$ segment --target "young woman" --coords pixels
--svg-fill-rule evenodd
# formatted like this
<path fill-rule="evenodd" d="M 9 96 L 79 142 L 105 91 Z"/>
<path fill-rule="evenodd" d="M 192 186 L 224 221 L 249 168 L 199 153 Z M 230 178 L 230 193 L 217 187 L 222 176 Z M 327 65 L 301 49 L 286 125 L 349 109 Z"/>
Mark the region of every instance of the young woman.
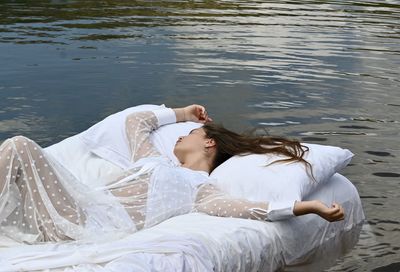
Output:
<path fill-rule="evenodd" d="M 106 235 L 121 235 L 154 225 L 170 217 L 193 211 L 201 212 L 217 216 L 234 217 L 261 220 L 268 220 L 268 203 L 233 198 L 223 193 L 210 183 L 208 176 L 211 171 L 233 155 L 251 153 L 278 153 L 286 155 L 289 160 L 296 160 L 308 164 L 302 157 L 304 153 L 299 142 L 277 137 L 239 135 L 213 123 L 203 106 L 194 104 L 183 108 L 153 110 L 131 113 L 126 120 L 126 132 L 130 145 L 133 167 L 124 172 L 121 177 L 101 188 L 88 188 L 81 183 L 54 158 L 32 140 L 22 136 L 18 136 L 5 140 L 0 147 L 0 234 L 18 242 L 33 243 L 41 242 L 86 239 L 97 239 Z M 165 124 L 183 121 L 191 121 L 203 123 L 202 127 L 193 130 L 186 136 L 179 137 L 173 151 L 181 164 L 176 165 L 161 155 L 148 139 L 152 131 Z M 315 213 L 329 221 L 343 220 L 344 216 L 343 208 L 335 202 L 331 208 L 316 200 L 295 202 L 293 216 Z"/>

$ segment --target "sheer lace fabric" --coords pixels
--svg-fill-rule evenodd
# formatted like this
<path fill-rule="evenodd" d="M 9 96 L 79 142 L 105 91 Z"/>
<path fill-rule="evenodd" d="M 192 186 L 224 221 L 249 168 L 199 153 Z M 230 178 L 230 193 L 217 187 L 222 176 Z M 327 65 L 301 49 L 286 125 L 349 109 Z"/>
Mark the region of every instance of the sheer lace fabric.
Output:
<path fill-rule="evenodd" d="M 162 156 L 154 146 L 150 140 L 150 133 L 159 126 L 157 117 L 153 112 L 149 111 L 133 113 L 126 118 L 126 130 L 132 156 L 131 160 L 136 163 L 139 167 L 127 173 L 118 181 L 108 186 L 111 193 L 117 197 L 135 223 L 137 228 L 149 227 L 173 216 L 190 212 L 194 202 L 198 185 L 207 181 L 207 177 L 202 173 L 176 166 L 168 159 Z M 140 166 L 143 173 L 138 175 Z M 121 182 L 124 178 L 125 182 Z"/>
<path fill-rule="evenodd" d="M 38 145 L 34 141 L 22 136 L 17 136 L 5 141 L 0 147 L 0 227 L 1 233 L 17 241 L 31 243 L 42 241 L 58 241 L 74 239 L 74 240 L 94 237 L 100 232 L 127 229 L 135 227 L 125 220 L 123 208 L 118 208 L 117 202 L 106 192 L 95 192 L 81 184 L 65 169 L 60 165 Z"/>
<path fill-rule="evenodd" d="M 11 234 L 24 236 L 30 240 L 34 239 L 43 240 L 64 240 L 69 238 L 65 232 L 60 230 L 63 227 L 74 229 L 79 227 L 85 219 L 85 217 L 77 201 L 73 199 L 59 181 L 53 169 L 40 150 L 40 147 L 30 140 L 26 138 L 18 136 L 7 140 L 0 146 L 0 173 L 2 182 L 1 187 L 1 217 L 2 221 L 1 228 L 3 232 L 7 232 Z M 59 227 L 54 224 L 59 220 L 62 226 Z M 22 232 L 18 233 L 19 228 Z"/>
<path fill-rule="evenodd" d="M 101 234 L 108 234 L 112 237 L 119 234 L 130 233 L 156 224 L 171 217 L 193 211 L 203 212 L 212 215 L 238 217 L 262 220 L 267 220 L 266 213 L 267 204 L 231 198 L 211 184 L 207 173 L 200 171 L 195 171 L 175 165 L 169 160 L 161 155 L 152 144 L 149 137 L 151 132 L 159 126 L 156 114 L 150 111 L 131 113 L 126 120 L 126 131 L 134 164 L 132 168 L 124 172 L 119 178 L 102 188 L 88 188 L 81 183 L 67 170 L 33 141 L 23 136 L 18 136 L 5 140 L 0 147 L 0 233 L 20 242 L 34 243 L 38 242 L 86 239 L 96 239 Z"/>
<path fill-rule="evenodd" d="M 210 181 L 199 176 L 199 181 L 196 186 L 195 195 L 188 196 L 192 192 L 181 191 L 180 197 L 175 195 L 176 199 L 180 199 L 180 205 L 185 205 L 188 207 L 181 207 L 182 212 L 186 212 L 190 207 L 192 212 L 201 212 L 217 216 L 234 217 L 261 220 L 268 220 L 267 215 L 268 203 L 260 202 L 255 202 L 244 199 L 233 198 L 209 183 Z M 127 132 L 131 148 L 133 161 L 145 157 L 156 156 L 160 155 L 154 147 L 148 137 L 143 135 L 149 135 L 152 130 L 157 128 L 156 117 L 152 112 L 141 112 L 127 118 Z M 166 198 L 174 199 L 174 195 L 179 190 L 183 190 L 178 185 L 178 180 L 186 180 L 178 175 L 184 170 L 187 179 L 194 172 L 181 167 L 174 175 L 163 180 L 163 188 L 158 187 L 153 191 L 156 192 L 153 198 L 161 198 L 162 194 Z M 165 175 L 170 176 L 174 168 L 163 169 L 163 174 L 159 173 L 153 176 Z M 185 184 L 197 182 L 194 180 L 183 182 Z M 166 206 L 167 210 L 174 206 L 172 204 Z M 175 209 L 178 210 L 176 207 L 179 203 L 175 203 Z M 196 176 L 192 176 L 191 179 L 196 179 Z M 169 213 L 164 210 L 164 214 Z"/>
<path fill-rule="evenodd" d="M 199 187 L 197 194 L 193 211 L 201 212 L 216 216 L 225 217 L 232 217 L 250 219 L 267 221 L 268 219 L 267 215 L 268 203 L 264 202 L 257 202 L 251 201 L 244 199 L 234 198 L 230 196 L 223 192 L 212 184 L 206 183 Z"/>

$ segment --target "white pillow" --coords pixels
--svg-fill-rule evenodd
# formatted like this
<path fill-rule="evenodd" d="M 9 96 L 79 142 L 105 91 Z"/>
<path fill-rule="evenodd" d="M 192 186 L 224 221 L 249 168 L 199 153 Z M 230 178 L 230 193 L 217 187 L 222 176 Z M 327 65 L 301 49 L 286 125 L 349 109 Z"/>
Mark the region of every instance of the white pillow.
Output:
<path fill-rule="evenodd" d="M 210 177 L 215 178 L 214 183 L 222 190 L 235 197 L 243 198 L 254 201 L 264 201 L 269 202 L 269 209 L 271 220 L 278 220 L 293 216 L 292 210 L 295 201 L 301 200 L 316 189 L 319 185 L 329 180 L 331 176 L 345 167 L 350 161 L 353 155 L 349 150 L 331 146 L 326 146 L 314 144 L 302 144 L 309 147 L 309 152 L 306 153 L 304 158 L 312 165 L 315 181 L 313 181 L 307 173 L 304 164 L 299 162 L 283 163 L 279 162 L 265 167 L 265 165 L 285 157 L 272 154 L 260 155 L 256 154 L 243 156 L 234 156 L 219 166 L 211 173 Z"/>
<path fill-rule="evenodd" d="M 80 137 L 92 152 L 98 156 L 111 162 L 124 169 L 128 169 L 132 166 L 130 150 L 126 134 L 125 125 L 126 117 L 131 113 L 140 111 L 157 110 L 155 109 L 165 108 L 164 104 L 160 106 L 156 105 L 147 104 L 128 108 L 124 110 L 111 115 L 99 122 L 80 134 Z M 192 122 L 185 122 L 161 126 L 150 135 L 150 139 L 161 154 L 167 157 L 176 163 L 179 163 L 173 152 L 174 146 L 179 136 L 186 135 L 193 129 L 200 127 L 203 124 Z"/>

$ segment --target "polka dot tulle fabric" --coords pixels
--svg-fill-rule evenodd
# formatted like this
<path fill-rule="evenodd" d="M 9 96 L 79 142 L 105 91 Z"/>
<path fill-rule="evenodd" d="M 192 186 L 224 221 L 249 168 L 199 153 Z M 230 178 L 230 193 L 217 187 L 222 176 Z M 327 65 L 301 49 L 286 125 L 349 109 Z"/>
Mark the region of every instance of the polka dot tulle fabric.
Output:
<path fill-rule="evenodd" d="M 132 156 L 133 167 L 123 172 L 119 178 L 101 188 L 90 188 L 83 184 L 49 154 L 32 140 L 22 136 L 18 136 L 5 140 L 0 147 L 0 233 L 17 242 L 34 243 L 52 241 L 63 241 L 85 239 L 98 239 L 99 235 L 115 237 L 155 225 L 171 217 L 190 212 L 201 212 L 216 216 L 235 217 L 262 220 L 267 220 L 267 203 L 249 201 L 230 197 L 211 184 L 208 175 L 204 172 L 191 170 L 174 164 L 159 153 L 150 141 L 149 134 L 159 126 L 157 116 L 151 111 L 131 113 L 126 120 L 126 131 Z"/>

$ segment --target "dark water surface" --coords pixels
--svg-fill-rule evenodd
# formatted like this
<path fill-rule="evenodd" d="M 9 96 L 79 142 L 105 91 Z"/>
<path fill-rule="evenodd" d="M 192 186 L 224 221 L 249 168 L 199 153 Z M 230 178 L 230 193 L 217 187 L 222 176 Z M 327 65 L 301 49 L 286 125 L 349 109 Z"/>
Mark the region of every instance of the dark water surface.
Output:
<path fill-rule="evenodd" d="M 82 131 L 110 114 L 130 106 L 147 103 L 181 106 L 191 103 L 205 104 L 214 120 L 223 122 L 227 127 L 240 130 L 254 126 L 265 127 L 271 133 L 299 138 L 303 141 L 340 146 L 351 150 L 357 155 L 343 173 L 355 184 L 360 193 L 368 222 L 355 249 L 328 271 L 400 271 L 400 140 L 400 1 L 304 1 L 294 2 L 276 1 L 99 1 L 0 1 L 0 141 L 19 133 L 32 138 L 44 147 Z"/>

